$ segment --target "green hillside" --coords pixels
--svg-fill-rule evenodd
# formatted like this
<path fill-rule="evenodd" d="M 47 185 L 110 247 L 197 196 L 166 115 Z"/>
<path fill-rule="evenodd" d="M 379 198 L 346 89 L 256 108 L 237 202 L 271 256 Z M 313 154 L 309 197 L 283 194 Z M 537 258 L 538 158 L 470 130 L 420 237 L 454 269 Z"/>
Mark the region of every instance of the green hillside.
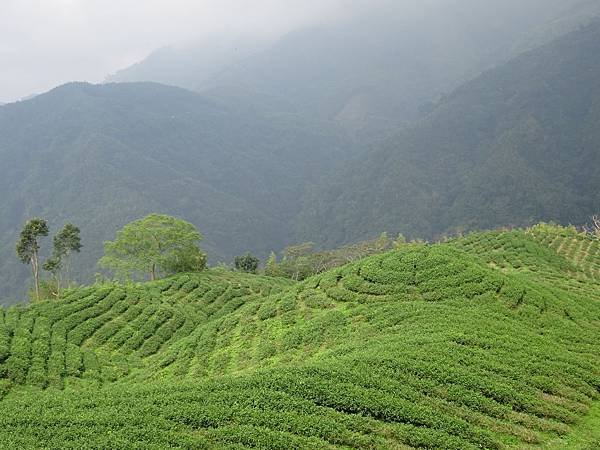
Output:
<path fill-rule="evenodd" d="M 600 209 L 600 136 L 597 125 L 600 119 L 600 20 L 595 22 L 545 46 L 527 53 L 468 82 L 441 101 L 431 113 L 414 126 L 402 131 L 383 145 L 352 161 L 308 197 L 296 225 L 302 237 L 324 236 L 321 243 L 331 246 L 363 239 L 380 230 L 412 236 L 432 238 L 449 232 L 494 228 L 500 226 L 527 226 L 542 220 L 554 220 L 564 224 L 583 224 Z"/>
<path fill-rule="evenodd" d="M 265 257 L 271 249 L 278 250 L 288 243 L 290 222 L 300 208 L 302 194 L 306 185 L 312 183 L 339 158 L 356 150 L 333 129 L 299 120 L 292 116 L 268 116 L 226 107 L 190 91 L 151 83 L 93 85 L 82 83 L 71 83 L 29 100 L 0 107 L 0 159 L 11 163 L 0 165 L 0 266 L 0 298 L 7 300 L 25 297 L 28 269 L 19 262 L 14 253 L 15 243 L 24 222 L 34 216 L 45 217 L 54 231 L 69 221 L 81 227 L 84 250 L 74 263 L 78 282 L 90 282 L 97 270 L 96 263 L 102 253 L 102 242 L 112 238 L 116 230 L 130 221 L 154 212 L 186 217 L 200 229 L 205 237 L 203 245 L 214 262 L 231 260 L 232 256 L 249 250 Z M 47 240 L 42 246 L 47 250 L 50 244 Z"/>
<path fill-rule="evenodd" d="M 6 309 L 0 313 L 0 448 L 448 448 L 596 448 L 600 443 L 600 241 L 565 228 L 540 225 L 527 230 L 480 233 L 434 245 L 407 244 L 394 251 L 364 259 L 296 284 L 287 280 L 213 270 L 201 274 L 183 275 L 149 284 L 99 285 L 72 291 L 62 300 Z"/>

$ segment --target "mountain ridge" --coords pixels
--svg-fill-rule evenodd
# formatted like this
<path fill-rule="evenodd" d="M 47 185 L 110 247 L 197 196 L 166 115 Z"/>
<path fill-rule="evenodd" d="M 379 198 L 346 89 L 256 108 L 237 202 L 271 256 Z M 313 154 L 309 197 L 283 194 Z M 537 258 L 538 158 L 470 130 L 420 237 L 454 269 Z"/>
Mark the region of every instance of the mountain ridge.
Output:
<path fill-rule="evenodd" d="M 504 65 L 488 71 L 441 100 L 431 113 L 414 126 L 403 130 L 378 148 L 353 161 L 305 199 L 305 209 L 297 221 L 299 236 L 312 236 L 317 228 L 329 238 L 322 244 L 333 245 L 364 238 L 375 229 L 427 238 L 471 229 L 530 224 L 540 220 L 553 220 L 581 225 L 600 209 L 598 175 L 595 162 L 600 156 L 596 150 L 598 137 L 593 124 L 598 116 L 597 100 L 600 96 L 600 87 L 594 75 L 600 68 L 600 62 L 593 51 L 600 46 L 600 20 L 547 45 L 524 54 Z"/>

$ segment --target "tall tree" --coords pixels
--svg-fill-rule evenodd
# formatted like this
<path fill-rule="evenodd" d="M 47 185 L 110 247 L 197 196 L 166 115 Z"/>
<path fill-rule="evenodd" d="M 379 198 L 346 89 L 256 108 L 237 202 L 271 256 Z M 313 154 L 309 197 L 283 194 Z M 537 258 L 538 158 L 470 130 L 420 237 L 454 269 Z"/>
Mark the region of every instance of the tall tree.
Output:
<path fill-rule="evenodd" d="M 66 273 L 65 275 L 67 284 L 69 279 L 70 257 L 73 252 L 80 252 L 82 247 L 79 228 L 71 223 L 67 223 L 54 237 L 53 242 L 53 256 L 44 264 L 43 269 L 52 273 L 56 281 L 57 295 L 59 295 L 61 283 L 60 276 L 60 271 L 64 268 Z"/>
<path fill-rule="evenodd" d="M 109 241 L 104 243 L 105 255 L 99 261 L 100 266 L 115 270 L 116 272 L 130 276 L 134 273 L 148 273 L 150 280 L 155 280 L 161 272 L 168 272 L 175 266 L 174 261 L 185 259 L 191 254 L 196 256 L 201 253 L 197 244 L 203 237 L 191 223 L 166 215 L 152 214 L 144 218 L 130 223 L 117 233 L 115 241 Z"/>
<path fill-rule="evenodd" d="M 22 262 L 31 266 L 35 286 L 36 298 L 39 302 L 40 295 L 39 280 L 39 251 L 40 249 L 38 241 L 40 237 L 48 236 L 49 231 L 47 223 L 44 219 L 37 218 L 33 218 L 26 223 L 21 231 L 19 240 L 16 246 L 16 253 Z"/>
<path fill-rule="evenodd" d="M 265 275 L 270 276 L 282 276 L 281 271 L 277 263 L 277 257 L 276 255 L 272 250 L 265 264 L 264 273 Z"/>

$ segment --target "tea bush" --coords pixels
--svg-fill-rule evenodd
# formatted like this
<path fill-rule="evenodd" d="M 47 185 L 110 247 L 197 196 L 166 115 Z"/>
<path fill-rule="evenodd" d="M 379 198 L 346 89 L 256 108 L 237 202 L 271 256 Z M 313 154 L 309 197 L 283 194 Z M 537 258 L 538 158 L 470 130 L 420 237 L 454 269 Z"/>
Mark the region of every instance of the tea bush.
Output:
<path fill-rule="evenodd" d="M 540 225 L 527 230 L 476 233 L 435 245 L 402 244 L 397 250 L 360 260 L 301 282 L 219 270 L 179 276 L 149 284 L 108 284 L 69 291 L 63 299 L 0 311 L 0 447 L 7 448 L 408 448 L 472 449 L 481 448 L 534 448 L 571 433 L 600 399 L 600 272 L 598 243 L 571 229 Z"/>

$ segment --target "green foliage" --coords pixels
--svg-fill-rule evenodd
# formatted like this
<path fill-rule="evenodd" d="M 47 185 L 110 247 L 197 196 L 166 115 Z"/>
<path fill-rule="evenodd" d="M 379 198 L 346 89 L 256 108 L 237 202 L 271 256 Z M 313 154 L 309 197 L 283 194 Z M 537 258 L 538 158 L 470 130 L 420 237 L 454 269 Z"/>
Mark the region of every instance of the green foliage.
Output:
<path fill-rule="evenodd" d="M 38 239 L 41 237 L 47 236 L 49 232 L 47 222 L 43 219 L 33 218 L 25 224 L 21 232 L 19 241 L 17 242 L 16 249 L 17 254 L 21 261 L 26 264 L 32 264 L 33 259 L 36 257 L 40 249 Z"/>
<path fill-rule="evenodd" d="M 54 256 L 62 259 L 69 256 L 73 252 L 80 252 L 82 247 L 80 235 L 80 229 L 71 223 L 67 223 L 56 235 L 53 240 L 54 248 Z"/>
<path fill-rule="evenodd" d="M 541 224 L 531 229 L 470 234 L 439 245 L 403 244 L 397 249 L 358 260 L 299 282 L 215 269 L 162 279 L 151 283 L 106 284 L 72 290 L 59 300 L 0 310 L 0 442 L 11 448 L 64 447 L 126 448 L 213 448 L 255 446 L 262 448 L 411 448 L 470 449 L 537 448 L 571 441 L 588 448 L 600 439 L 596 428 L 579 424 L 595 418 L 600 397 L 598 322 L 600 311 L 600 242 L 577 230 Z"/>
<path fill-rule="evenodd" d="M 172 273 L 180 270 L 189 271 L 203 270 L 205 266 L 205 255 L 197 248 L 197 243 L 202 239 L 201 235 L 191 223 L 165 215 L 152 214 L 144 218 L 130 223 L 117 233 L 116 241 L 105 242 L 105 256 L 98 261 L 100 266 L 110 268 L 121 274 L 131 277 L 133 273 L 150 273 L 150 280 L 155 280 L 159 273 Z"/>
<path fill-rule="evenodd" d="M 62 291 L 59 283 L 57 278 L 53 276 L 53 278 L 41 280 L 39 284 L 39 301 L 36 297 L 36 293 L 34 289 L 30 289 L 29 294 L 29 300 L 32 302 L 47 300 L 56 299 L 60 297 Z"/>
<path fill-rule="evenodd" d="M 57 287 L 57 293 L 60 294 L 61 277 L 59 272 L 64 268 L 66 272 L 66 284 L 69 285 L 70 257 L 73 252 L 79 253 L 82 247 L 80 233 L 80 229 L 71 223 L 67 223 L 53 238 L 53 249 L 52 258 L 46 261 L 43 268 L 53 274 Z"/>
<path fill-rule="evenodd" d="M 0 158 L 13 163 L 0 165 L 0 192 L 4 193 L 0 218 L 0 304 L 25 298 L 27 273 L 14 256 L 14 241 L 30 210 L 46 218 L 51 229 L 63 227 L 65 217 L 81 227 L 86 251 L 72 254 L 70 277 L 84 283 L 93 282 L 98 260 L 103 256 L 103 242 L 114 240 L 115 232 L 125 224 L 156 211 L 183 218 L 196 225 L 205 237 L 201 246 L 210 256 L 210 262 L 229 261 L 246 250 L 262 258 L 270 248 L 281 249 L 289 241 L 294 217 L 300 208 L 305 187 L 326 173 L 343 155 L 356 153 L 358 148 L 328 124 L 283 113 L 273 115 L 231 107 L 186 90 L 150 83 L 103 84 L 69 83 L 30 100 L 3 106 L 0 115 Z M 45 149 L 44 158 L 38 158 L 37 149 Z"/>
<path fill-rule="evenodd" d="M 234 257 L 234 266 L 236 270 L 248 273 L 256 273 L 260 260 L 256 257 L 249 253 L 244 254 L 246 255 L 238 256 Z"/>
<path fill-rule="evenodd" d="M 47 223 L 44 219 L 34 218 L 26 222 L 20 234 L 20 238 L 16 246 L 16 251 L 17 255 L 22 262 L 31 266 L 32 273 L 34 278 L 35 296 L 36 301 L 40 299 L 39 274 L 39 253 L 40 247 L 38 241 L 40 237 L 48 236 L 49 231 Z"/>
<path fill-rule="evenodd" d="M 191 247 L 184 248 L 173 253 L 170 257 L 166 257 L 164 262 L 162 264 L 163 271 L 168 274 L 173 274 L 189 272 L 200 272 L 206 269 L 207 265 L 207 256 L 201 249 L 196 246 L 189 246 Z"/>
<path fill-rule="evenodd" d="M 42 267 L 44 270 L 49 272 L 56 278 L 57 278 L 61 268 L 61 265 L 62 261 L 58 258 L 53 257 L 45 261 Z"/>
<path fill-rule="evenodd" d="M 319 251 L 314 251 L 314 243 L 309 242 L 287 247 L 283 252 L 283 260 L 277 264 L 276 254 L 272 253 L 267 262 L 264 271 L 265 275 L 289 278 L 298 281 L 362 258 L 387 251 L 394 245 L 388 237 L 387 233 L 383 232 L 378 238 L 359 242 L 359 243 L 341 247 L 333 250 Z"/>

